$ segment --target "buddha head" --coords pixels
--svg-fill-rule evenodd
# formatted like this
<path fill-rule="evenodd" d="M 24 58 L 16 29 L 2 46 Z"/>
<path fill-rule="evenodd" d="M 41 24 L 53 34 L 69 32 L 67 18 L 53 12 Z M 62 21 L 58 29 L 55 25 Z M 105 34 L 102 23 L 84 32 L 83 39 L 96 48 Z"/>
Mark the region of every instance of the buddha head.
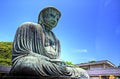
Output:
<path fill-rule="evenodd" d="M 38 19 L 38 24 L 42 25 L 42 27 L 44 27 L 50 30 L 56 26 L 61 15 L 61 14 L 59 10 L 53 7 L 49 7 L 45 8 L 42 10 L 41 11 L 39 14 Z"/>

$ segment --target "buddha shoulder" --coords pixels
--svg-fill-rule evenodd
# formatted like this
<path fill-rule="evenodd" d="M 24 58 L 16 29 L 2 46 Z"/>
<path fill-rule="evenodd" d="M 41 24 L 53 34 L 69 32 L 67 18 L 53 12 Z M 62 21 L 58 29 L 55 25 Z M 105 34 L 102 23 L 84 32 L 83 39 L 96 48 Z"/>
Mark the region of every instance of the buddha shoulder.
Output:
<path fill-rule="evenodd" d="M 19 27 L 19 28 L 23 28 L 36 29 L 41 29 L 42 31 L 42 26 L 39 24 L 31 22 L 26 22 L 22 23 Z"/>

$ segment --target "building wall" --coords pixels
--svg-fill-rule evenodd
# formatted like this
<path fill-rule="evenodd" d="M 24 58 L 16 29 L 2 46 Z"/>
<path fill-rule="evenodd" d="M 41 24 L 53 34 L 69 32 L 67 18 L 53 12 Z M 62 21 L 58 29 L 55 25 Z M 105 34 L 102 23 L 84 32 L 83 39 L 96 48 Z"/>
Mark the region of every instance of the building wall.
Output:
<path fill-rule="evenodd" d="M 100 65 L 92 65 L 90 66 L 90 70 L 97 69 L 103 69 L 104 68 L 102 64 L 98 64 Z"/>
<path fill-rule="evenodd" d="M 105 64 L 105 68 L 112 68 L 114 67 L 107 64 Z"/>
<path fill-rule="evenodd" d="M 115 68 L 114 64 L 111 64 L 109 61 L 104 61 L 104 62 L 101 62 L 99 63 L 98 61 L 97 63 L 91 63 L 90 64 L 88 63 L 88 64 L 82 64 L 82 65 L 80 65 L 80 67 L 88 71 L 89 73 L 88 73 L 90 75 L 90 79 L 120 79 L 120 75 L 117 76 L 115 73 L 120 73 L 120 69 Z M 110 76 L 113 75 L 113 77 Z M 102 74 L 101 72 L 103 72 Z M 108 73 L 106 73 L 107 71 Z M 107 75 L 106 74 L 107 74 Z M 114 74 L 114 75 L 113 74 Z"/>
<path fill-rule="evenodd" d="M 99 79 L 99 77 L 90 77 L 90 79 Z"/>
<path fill-rule="evenodd" d="M 95 64 L 93 65 L 83 66 L 79 66 L 82 68 L 86 70 L 90 70 L 99 69 L 103 69 L 112 68 L 114 67 L 107 64 Z"/>

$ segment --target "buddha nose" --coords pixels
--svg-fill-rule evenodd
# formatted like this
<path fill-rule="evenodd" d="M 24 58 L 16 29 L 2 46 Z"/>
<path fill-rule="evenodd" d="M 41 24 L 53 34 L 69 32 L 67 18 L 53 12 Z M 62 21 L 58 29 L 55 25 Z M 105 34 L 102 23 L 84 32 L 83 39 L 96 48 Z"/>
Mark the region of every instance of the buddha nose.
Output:
<path fill-rule="evenodd" d="M 50 21 L 53 23 L 51 24 L 56 24 L 57 21 L 55 20 Z"/>

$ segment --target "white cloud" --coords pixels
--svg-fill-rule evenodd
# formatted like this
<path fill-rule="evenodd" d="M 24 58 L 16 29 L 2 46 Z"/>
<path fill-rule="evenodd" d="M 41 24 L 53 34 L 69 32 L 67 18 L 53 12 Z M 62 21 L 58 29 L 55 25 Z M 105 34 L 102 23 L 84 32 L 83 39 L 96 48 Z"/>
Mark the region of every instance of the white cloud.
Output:
<path fill-rule="evenodd" d="M 118 26 L 117 26 L 115 31 L 116 35 L 120 35 L 120 25 Z"/>
<path fill-rule="evenodd" d="M 77 49 L 72 52 L 84 53 L 88 52 L 88 50 L 86 49 Z"/>
<path fill-rule="evenodd" d="M 106 7 L 110 5 L 112 2 L 112 0 L 105 0 L 104 3 L 105 8 Z"/>
<path fill-rule="evenodd" d="M 90 61 L 94 61 L 92 60 L 96 61 L 98 59 L 94 59 L 96 58 L 89 56 L 91 57 L 87 56 L 82 57 L 84 56 L 78 56 L 73 59 L 75 60 L 70 60 L 76 64 L 84 63 L 88 63 Z"/>

